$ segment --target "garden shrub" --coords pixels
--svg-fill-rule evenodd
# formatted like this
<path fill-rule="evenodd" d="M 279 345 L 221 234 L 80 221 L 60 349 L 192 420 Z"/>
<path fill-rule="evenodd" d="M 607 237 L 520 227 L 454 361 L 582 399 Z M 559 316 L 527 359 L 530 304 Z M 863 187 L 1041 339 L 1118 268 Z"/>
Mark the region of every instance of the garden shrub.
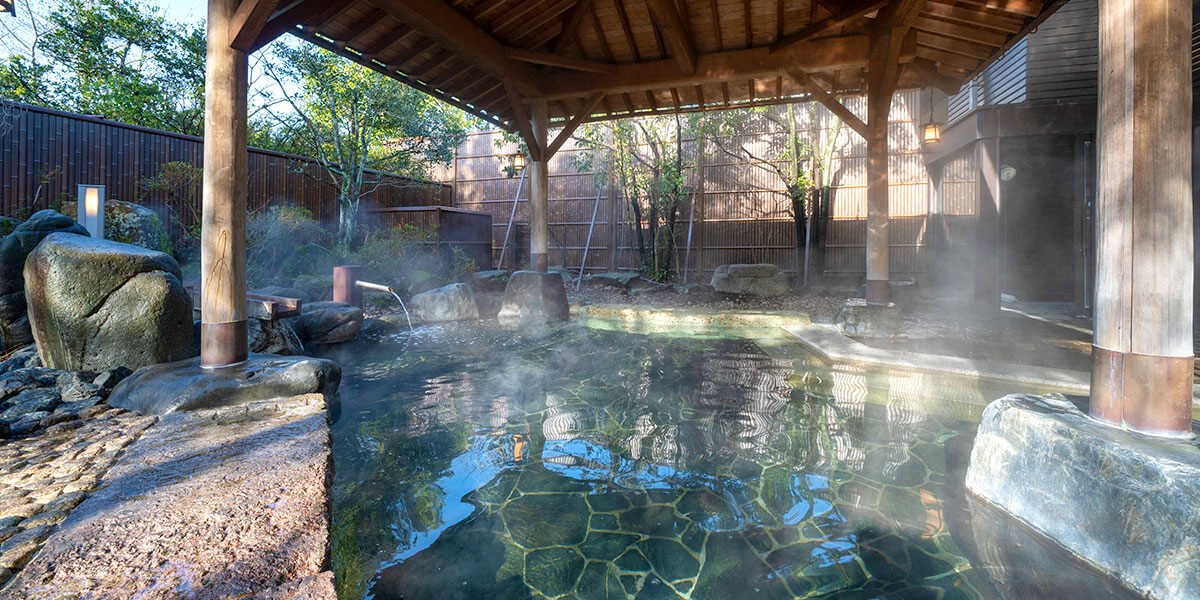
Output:
<path fill-rule="evenodd" d="M 252 216 L 247 223 L 247 273 L 250 286 L 281 285 L 302 287 L 309 284 L 322 285 L 336 265 L 359 265 L 363 267 L 362 277 L 366 280 L 390 286 L 406 296 L 457 281 L 466 281 L 475 268 L 474 262 L 459 249 L 438 249 L 435 233 L 410 226 L 374 229 L 365 234 L 356 247 L 352 248 L 336 243 L 335 236 L 313 219 L 311 213 L 302 207 L 274 207 Z"/>

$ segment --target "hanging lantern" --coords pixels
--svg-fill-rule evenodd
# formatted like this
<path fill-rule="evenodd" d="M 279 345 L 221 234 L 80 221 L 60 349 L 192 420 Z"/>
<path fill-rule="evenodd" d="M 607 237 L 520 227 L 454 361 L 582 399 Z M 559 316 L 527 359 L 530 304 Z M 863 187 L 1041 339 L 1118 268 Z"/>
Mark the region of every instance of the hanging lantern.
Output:
<path fill-rule="evenodd" d="M 78 198 L 77 221 L 86 229 L 93 238 L 104 239 L 104 207 L 105 185 L 87 185 L 79 184 L 78 189 Z"/>
<path fill-rule="evenodd" d="M 931 122 L 924 125 L 923 132 L 923 139 L 924 143 L 935 143 L 939 141 L 941 137 L 940 124 L 933 122 Z"/>
<path fill-rule="evenodd" d="M 512 158 L 513 167 L 518 171 L 523 170 L 526 166 L 526 159 L 523 154 L 517 153 Z"/>

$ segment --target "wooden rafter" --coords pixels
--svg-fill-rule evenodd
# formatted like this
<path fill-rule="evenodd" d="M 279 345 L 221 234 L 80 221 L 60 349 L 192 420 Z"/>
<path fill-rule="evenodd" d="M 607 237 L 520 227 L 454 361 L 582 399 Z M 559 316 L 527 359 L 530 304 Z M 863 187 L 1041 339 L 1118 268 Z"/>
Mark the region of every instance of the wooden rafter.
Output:
<path fill-rule="evenodd" d="M 534 68 L 505 57 L 502 44 L 472 21 L 441 0 L 369 0 L 374 5 L 383 9 L 433 39 L 468 59 L 493 76 L 505 79 L 524 93 L 535 97 L 540 91 L 540 76 Z"/>
<path fill-rule="evenodd" d="M 683 19 L 674 0 L 646 0 L 648 6 L 658 28 L 662 33 L 674 59 L 684 73 L 693 73 L 696 68 L 696 51 L 689 26 Z"/>
<path fill-rule="evenodd" d="M 930 0 L 924 9 L 923 14 L 953 22 L 1010 34 L 1020 32 L 1023 26 L 1022 20 L 996 15 L 985 15 L 973 10 L 954 5 L 947 1 L 938 1 Z"/>
<path fill-rule="evenodd" d="M 398 80 L 414 88 L 431 95 L 451 105 L 476 114 L 485 120 L 505 130 L 511 130 L 510 126 L 501 119 L 493 115 L 480 115 L 469 105 L 454 96 L 411 77 L 400 70 L 387 67 L 375 62 L 367 62 L 364 66 Z M 313 44 L 352 60 L 359 58 L 354 53 L 331 42 L 326 39 L 303 30 L 294 30 L 293 34 Z"/>
<path fill-rule="evenodd" d="M 231 47 L 244 52 L 251 52 L 270 17 L 277 7 L 279 0 L 242 0 L 239 5 L 230 22 L 230 31 Z"/>
<path fill-rule="evenodd" d="M 582 71 L 601 73 L 616 73 L 616 65 L 567 56 L 519 48 L 507 47 L 504 52 L 511 58 L 525 62 Z"/>
<path fill-rule="evenodd" d="M 869 133 L 866 124 L 805 72 L 800 70 L 793 70 L 788 73 L 796 82 L 807 90 L 812 97 L 837 116 L 857 133 L 865 139 Z"/>
<path fill-rule="evenodd" d="M 960 89 L 963 82 L 939 72 L 935 64 L 930 60 L 918 58 L 906 65 L 898 84 L 907 87 L 911 85 L 904 76 L 908 75 L 920 81 L 926 82 L 949 95 L 955 95 Z"/>
<path fill-rule="evenodd" d="M 604 93 L 597 93 L 586 99 L 568 122 L 563 127 L 555 138 L 548 146 L 544 155 L 545 160 L 549 160 L 561 148 L 574 132 L 591 114 L 593 110 L 604 96 Z"/>
<path fill-rule="evenodd" d="M 941 36 L 988 46 L 995 47 L 1003 45 L 1007 39 L 1007 35 L 991 30 L 980 29 L 979 27 L 963 25 L 937 19 L 919 16 L 912 25 L 917 29 Z"/>
<path fill-rule="evenodd" d="M 252 52 L 271 42 L 280 36 L 310 21 L 323 22 L 350 4 L 352 0 L 298 0 L 276 10 L 262 27 L 255 41 L 247 52 Z"/>
<path fill-rule="evenodd" d="M 340 42 L 347 47 L 358 48 L 357 42 L 376 25 L 380 23 L 387 15 L 382 9 L 377 8 L 373 8 L 352 24 L 347 29 L 347 34 L 349 37 Z"/>
<path fill-rule="evenodd" d="M 773 54 L 765 47 L 700 55 L 697 59 L 697 70 L 693 73 L 682 73 L 673 60 L 666 60 L 618 65 L 616 74 L 585 74 L 566 73 L 547 82 L 544 92 L 547 97 L 553 98 L 586 96 L 597 91 L 607 91 L 611 93 L 631 92 L 717 82 L 744 81 L 749 78 L 765 78 L 778 76 L 794 68 L 810 71 L 824 71 L 836 68 L 866 65 L 868 58 L 869 41 L 866 36 L 844 36 L 810 41 L 786 51 Z M 899 59 L 911 58 L 915 52 L 915 44 L 905 42 L 897 53 Z"/>
<path fill-rule="evenodd" d="M 593 0 L 579 0 L 572 8 L 565 20 L 563 28 L 551 45 L 552 52 L 556 54 L 560 54 L 572 43 L 578 44 L 577 32 L 587 14 L 591 9 L 593 4 Z"/>
<path fill-rule="evenodd" d="M 857 0 L 854 4 L 797 32 L 783 37 L 770 46 L 772 52 L 779 52 L 818 37 L 872 12 L 878 10 L 887 4 L 887 0 Z"/>

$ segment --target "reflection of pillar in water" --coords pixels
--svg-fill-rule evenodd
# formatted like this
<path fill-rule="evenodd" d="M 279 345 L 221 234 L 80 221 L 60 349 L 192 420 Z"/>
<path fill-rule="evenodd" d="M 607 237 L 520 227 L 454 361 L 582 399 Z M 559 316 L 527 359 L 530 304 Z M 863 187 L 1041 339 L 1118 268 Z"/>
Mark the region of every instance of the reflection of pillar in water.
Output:
<path fill-rule="evenodd" d="M 860 440 L 856 440 L 848 425 L 853 418 L 861 422 L 864 418 L 868 392 L 867 378 L 863 369 L 849 366 L 837 366 L 832 373 L 833 382 L 831 389 L 834 404 L 827 413 L 827 430 L 834 447 L 835 458 L 849 470 L 860 470 L 864 463 L 866 454 Z"/>

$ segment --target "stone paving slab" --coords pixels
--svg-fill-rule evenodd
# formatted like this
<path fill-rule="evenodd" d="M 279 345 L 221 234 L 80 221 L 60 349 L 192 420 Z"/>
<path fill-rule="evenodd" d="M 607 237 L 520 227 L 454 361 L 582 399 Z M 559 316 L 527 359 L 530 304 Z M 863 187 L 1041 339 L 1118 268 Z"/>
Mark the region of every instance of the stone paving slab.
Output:
<path fill-rule="evenodd" d="M 335 599 L 328 562 L 330 443 L 325 405 L 321 395 L 307 395 L 224 408 L 168 414 L 130 446 L 101 481 L 101 487 L 80 504 L 45 542 L 45 546 L 0 593 L 0 599 L 33 598 L 136 598 L 147 600 L 166 598 L 307 598 L 327 600 Z"/>
<path fill-rule="evenodd" d="M 839 333 L 835 328 L 815 325 L 783 327 L 786 331 L 825 360 L 833 362 L 851 362 L 860 364 L 948 374 L 1019 383 L 1057 392 L 1076 395 L 1087 395 L 1090 388 L 1090 372 L 983 361 L 958 357 L 879 349 L 868 346 Z"/>

